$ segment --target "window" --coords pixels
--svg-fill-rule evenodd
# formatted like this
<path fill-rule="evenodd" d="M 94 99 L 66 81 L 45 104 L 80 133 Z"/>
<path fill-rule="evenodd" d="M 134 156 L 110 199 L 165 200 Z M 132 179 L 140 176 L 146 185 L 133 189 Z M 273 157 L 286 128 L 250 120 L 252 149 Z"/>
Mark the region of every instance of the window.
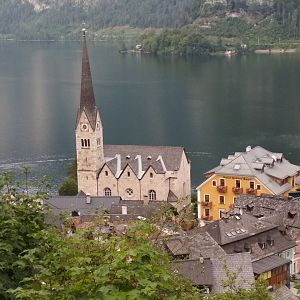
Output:
<path fill-rule="evenodd" d="M 216 180 L 213 180 L 212 183 L 213 186 L 216 186 L 217 184 Z"/>
<path fill-rule="evenodd" d="M 151 171 L 150 176 L 150 178 L 153 178 L 153 173 Z"/>
<path fill-rule="evenodd" d="M 235 185 L 236 183 L 236 188 L 240 188 L 241 187 L 241 183 L 240 180 L 236 180 Z"/>
<path fill-rule="evenodd" d="M 234 204 L 237 198 L 235 197 L 233 197 L 233 204 Z"/>
<path fill-rule="evenodd" d="M 209 202 L 210 200 L 210 195 L 206 194 L 204 196 L 204 200 L 205 202 Z"/>
<path fill-rule="evenodd" d="M 261 185 L 259 184 L 257 184 L 257 190 L 261 190 Z"/>
<path fill-rule="evenodd" d="M 107 196 L 111 196 L 111 189 L 107 187 L 107 188 L 104 189 L 104 195 Z"/>
<path fill-rule="evenodd" d="M 225 212 L 225 209 L 219 209 L 219 218 L 221 219 L 223 216 Z"/>
<path fill-rule="evenodd" d="M 225 186 L 225 179 L 220 179 L 220 186 Z"/>
<path fill-rule="evenodd" d="M 219 204 L 225 204 L 225 197 L 222 195 L 220 195 L 219 198 Z"/>
<path fill-rule="evenodd" d="M 97 146 L 100 146 L 101 141 L 100 138 L 97 138 Z"/>
<path fill-rule="evenodd" d="M 156 200 L 156 192 L 154 190 L 150 190 L 148 193 L 149 199 L 151 201 Z"/>
<path fill-rule="evenodd" d="M 127 172 L 127 176 L 130 177 L 131 173 L 130 175 L 130 172 Z"/>
<path fill-rule="evenodd" d="M 250 181 L 249 185 L 250 189 L 253 189 L 254 191 L 255 187 L 255 183 L 256 182 Z"/>
<path fill-rule="evenodd" d="M 105 176 L 108 176 L 108 171 L 105 171 Z"/>
<path fill-rule="evenodd" d="M 208 217 L 210 214 L 210 210 L 206 208 L 204 212 L 205 213 L 205 217 Z"/>
<path fill-rule="evenodd" d="M 125 191 L 128 197 L 132 197 L 133 193 L 133 190 L 131 188 L 127 188 L 126 191 Z"/>
<path fill-rule="evenodd" d="M 84 147 L 84 139 L 81 139 L 81 146 Z"/>

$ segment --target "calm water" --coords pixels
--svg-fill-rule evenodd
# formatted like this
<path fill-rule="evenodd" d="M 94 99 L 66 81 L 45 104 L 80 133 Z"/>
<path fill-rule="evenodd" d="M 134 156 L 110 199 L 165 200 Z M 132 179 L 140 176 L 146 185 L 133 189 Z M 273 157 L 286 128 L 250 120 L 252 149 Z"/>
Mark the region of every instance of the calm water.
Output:
<path fill-rule="evenodd" d="M 184 145 L 192 162 L 192 181 L 194 187 L 201 182 L 203 172 L 217 165 L 222 157 L 236 151 L 243 151 L 247 145 L 260 145 L 276 152 L 283 152 L 290 161 L 300 165 L 300 54 L 264 56 L 257 55 L 228 58 L 223 57 L 201 58 L 191 58 L 155 57 L 132 55 L 122 55 L 117 52 L 119 44 L 90 43 L 89 48 L 96 100 L 102 115 L 105 143 L 135 144 Z M 34 177 L 38 178 L 42 174 L 52 174 L 56 183 L 60 181 L 64 175 L 66 165 L 74 156 L 74 126 L 80 91 L 81 43 L 13 43 L 0 43 L 0 171 L 9 168 L 17 170 L 22 164 L 31 165 Z"/>

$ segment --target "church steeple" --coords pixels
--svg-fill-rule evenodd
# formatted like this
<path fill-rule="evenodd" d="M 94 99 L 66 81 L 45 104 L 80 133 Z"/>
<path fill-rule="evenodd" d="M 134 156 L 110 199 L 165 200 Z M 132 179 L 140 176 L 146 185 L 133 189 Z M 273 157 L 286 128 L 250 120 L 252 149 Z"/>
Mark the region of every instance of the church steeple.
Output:
<path fill-rule="evenodd" d="M 83 41 L 82 60 L 81 89 L 80 102 L 80 115 L 84 110 L 86 114 L 92 128 L 95 129 L 97 116 L 97 109 L 95 101 L 91 72 L 90 67 L 89 58 L 86 39 L 86 30 L 84 27 L 82 30 Z"/>

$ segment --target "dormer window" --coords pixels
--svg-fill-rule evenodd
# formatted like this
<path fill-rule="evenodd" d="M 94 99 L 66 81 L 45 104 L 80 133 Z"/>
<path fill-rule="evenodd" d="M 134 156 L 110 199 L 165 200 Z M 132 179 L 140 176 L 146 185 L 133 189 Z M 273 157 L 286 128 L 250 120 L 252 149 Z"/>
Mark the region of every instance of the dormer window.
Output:
<path fill-rule="evenodd" d="M 258 245 L 259 245 L 261 249 L 265 249 L 266 247 L 266 242 L 264 241 L 260 238 L 258 240 Z"/>
<path fill-rule="evenodd" d="M 267 236 L 267 241 L 270 246 L 273 246 L 274 244 L 274 238 L 270 235 Z"/>
<path fill-rule="evenodd" d="M 292 219 L 296 216 L 297 212 L 296 210 L 290 210 L 288 213 L 288 218 Z"/>

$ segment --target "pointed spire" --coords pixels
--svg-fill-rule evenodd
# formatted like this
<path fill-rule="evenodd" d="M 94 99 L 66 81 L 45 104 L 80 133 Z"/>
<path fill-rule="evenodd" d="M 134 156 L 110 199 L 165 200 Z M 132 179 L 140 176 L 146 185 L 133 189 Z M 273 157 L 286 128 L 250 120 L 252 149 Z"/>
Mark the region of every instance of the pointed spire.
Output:
<path fill-rule="evenodd" d="M 86 40 L 86 28 L 83 26 L 82 31 L 83 40 L 82 65 L 81 86 L 80 105 L 80 109 L 81 113 L 84 110 L 88 118 L 93 129 L 95 128 L 95 126 L 97 115 L 97 109 L 95 101 L 91 72 L 90 68 L 89 59 Z"/>

